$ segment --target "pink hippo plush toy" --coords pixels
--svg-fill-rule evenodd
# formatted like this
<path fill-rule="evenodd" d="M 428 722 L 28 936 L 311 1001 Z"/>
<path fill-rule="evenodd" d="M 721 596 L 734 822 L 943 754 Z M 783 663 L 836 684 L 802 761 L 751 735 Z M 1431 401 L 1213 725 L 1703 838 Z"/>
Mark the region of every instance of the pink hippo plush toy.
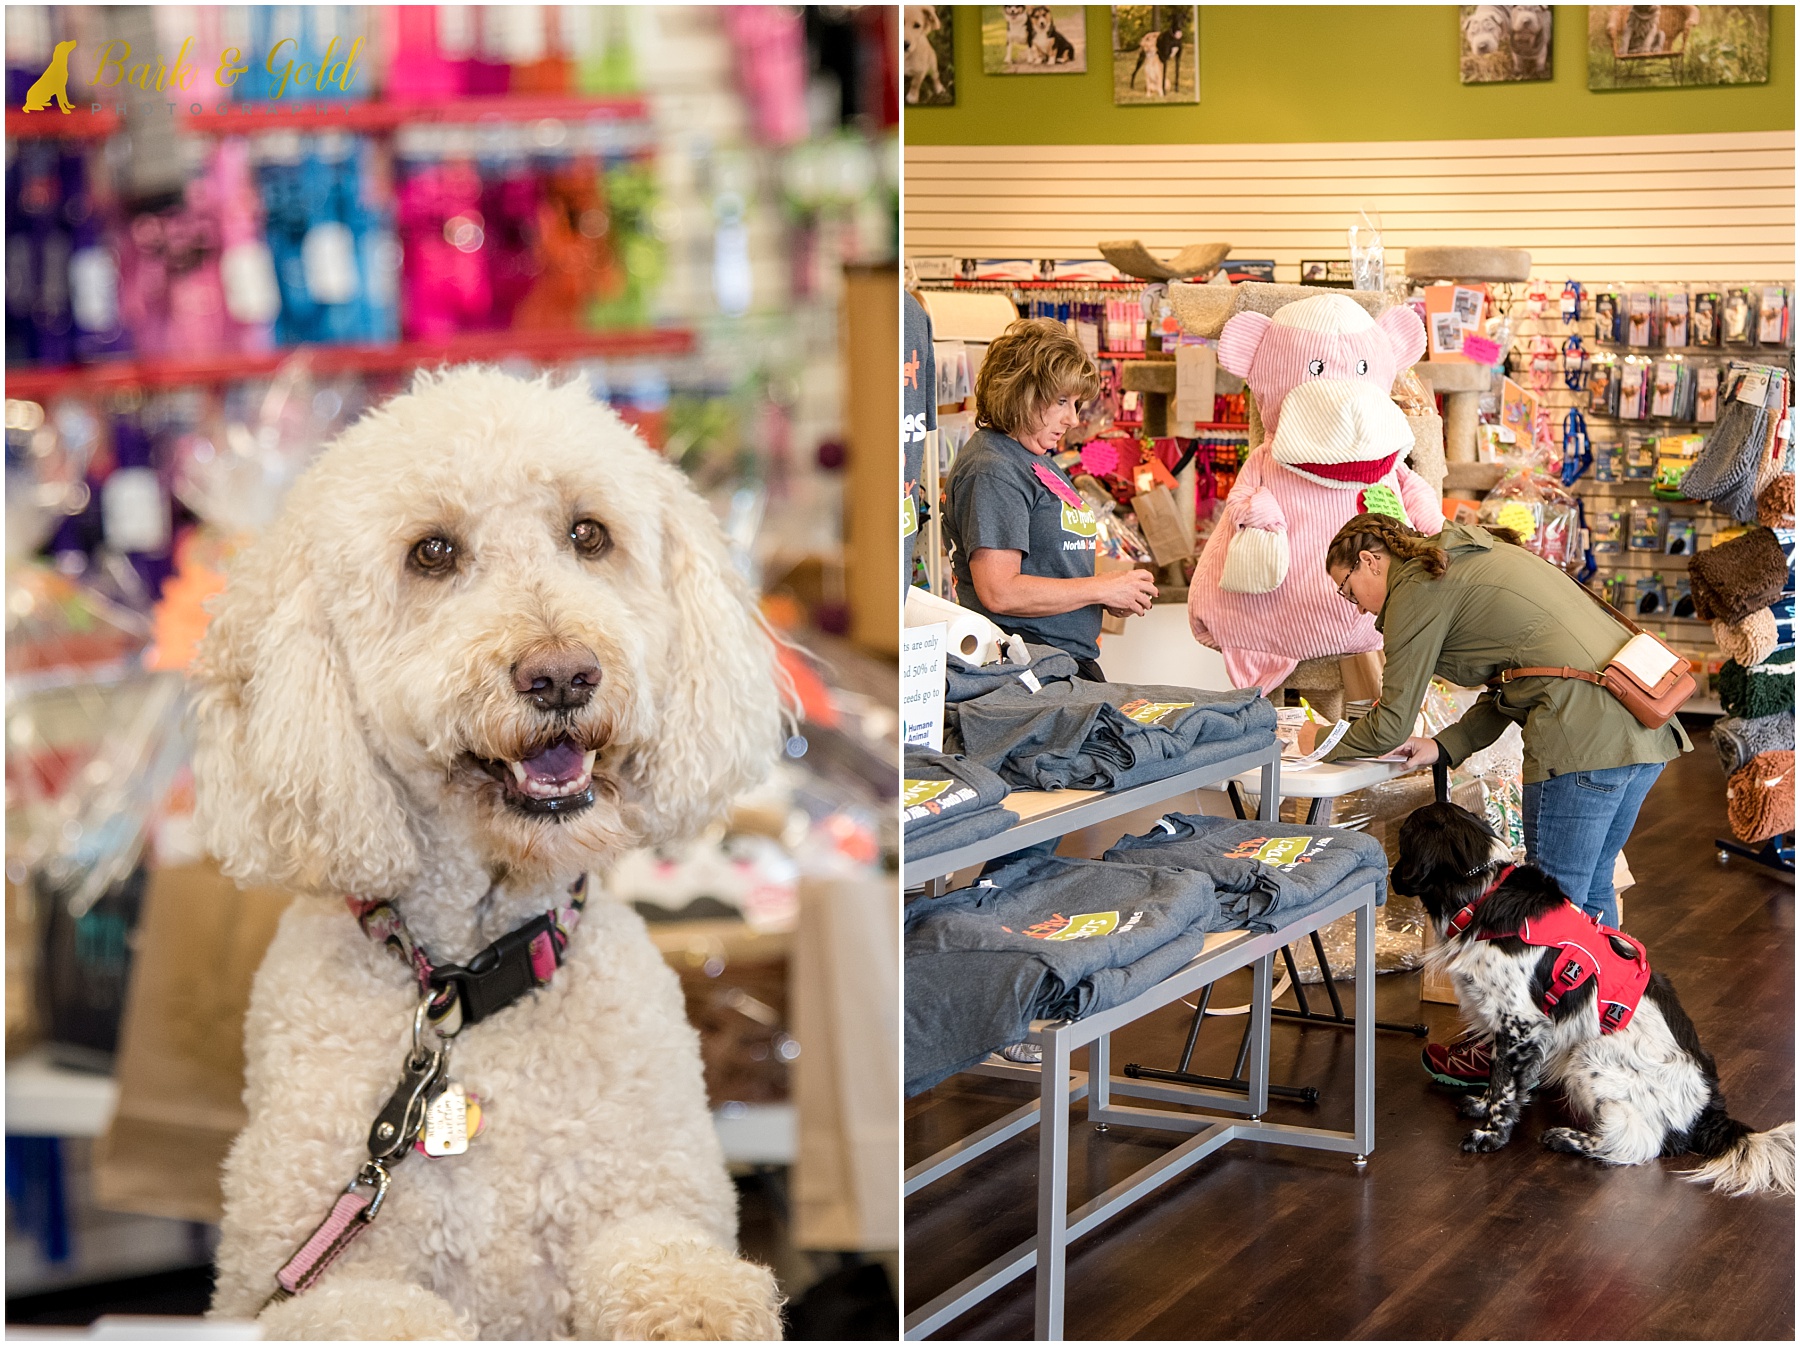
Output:
<path fill-rule="evenodd" d="M 1327 293 L 1285 305 L 1272 316 L 1242 311 L 1225 324 L 1217 347 L 1220 366 L 1246 379 L 1266 427 L 1266 438 L 1250 452 L 1199 562 L 1189 592 L 1189 616 L 1196 639 L 1222 652 L 1234 686 L 1275 689 L 1303 659 L 1373 651 L 1383 644 L 1372 619 L 1334 592 L 1323 563 L 1327 545 L 1340 526 L 1361 511 L 1387 513 L 1430 535 L 1442 530 L 1441 503 L 1425 481 L 1401 463 L 1414 444 L 1409 423 L 1389 395 L 1396 375 L 1419 359 L 1427 342 L 1422 322 L 1408 307 L 1394 307 L 1376 319 L 1346 295 Z"/>

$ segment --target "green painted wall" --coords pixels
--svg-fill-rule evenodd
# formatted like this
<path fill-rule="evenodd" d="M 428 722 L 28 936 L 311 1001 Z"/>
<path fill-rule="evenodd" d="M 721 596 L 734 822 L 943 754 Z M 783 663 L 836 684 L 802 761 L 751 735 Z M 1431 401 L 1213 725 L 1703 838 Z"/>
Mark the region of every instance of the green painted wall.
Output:
<path fill-rule="evenodd" d="M 1795 7 L 1772 6 L 1770 79 L 1765 85 L 1595 92 L 1586 89 L 1586 6 L 1554 6 L 1553 81 L 1463 86 L 1458 78 L 1459 12 L 1456 6 L 1200 6 L 1200 104 L 1168 107 L 1115 107 L 1111 101 L 1110 8 L 1087 6 L 1088 71 L 1077 75 L 983 75 L 981 67 L 979 5 L 955 8 L 956 107 L 906 107 L 905 140 L 921 145 L 1308 142 L 1456 139 L 1790 130 L 1795 126 Z"/>

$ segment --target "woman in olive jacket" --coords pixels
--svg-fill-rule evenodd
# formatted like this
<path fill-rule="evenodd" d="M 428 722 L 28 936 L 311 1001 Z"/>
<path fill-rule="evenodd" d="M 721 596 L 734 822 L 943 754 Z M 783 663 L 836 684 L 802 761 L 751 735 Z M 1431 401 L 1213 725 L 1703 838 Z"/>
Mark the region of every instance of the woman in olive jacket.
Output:
<path fill-rule="evenodd" d="M 1646 728 L 1606 689 L 1580 679 L 1526 677 L 1485 693 L 1463 717 L 1432 740 L 1410 736 L 1432 675 L 1464 687 L 1483 686 L 1507 668 L 1566 666 L 1600 672 L 1631 634 L 1564 572 L 1519 546 L 1511 531 L 1450 524 L 1430 539 L 1383 515 L 1363 514 L 1342 527 L 1327 550 L 1326 568 L 1346 600 L 1375 615 L 1386 645 L 1383 696 L 1369 716 L 1351 727 L 1329 758 L 1368 757 L 1401 750 L 1414 765 L 1456 764 L 1495 741 L 1510 723 L 1521 724 L 1524 747 L 1523 831 L 1529 860 L 1553 876 L 1576 905 L 1606 924 L 1617 925 L 1617 905 L 1612 883 L 1613 865 L 1663 764 L 1692 747 L 1676 719 L 1659 729 Z"/>
<path fill-rule="evenodd" d="M 1382 697 L 1367 717 L 1354 723 L 1326 760 L 1384 755 L 1399 750 L 1412 765 L 1457 764 L 1496 740 L 1512 722 L 1521 725 L 1524 748 L 1523 830 L 1528 860 L 1552 876 L 1576 905 L 1606 925 L 1618 926 L 1613 867 L 1647 795 L 1667 761 L 1692 747 L 1677 719 L 1658 729 L 1645 728 L 1608 690 L 1584 680 L 1543 676 L 1516 680 L 1482 695 L 1465 715 L 1433 739 L 1412 736 L 1432 676 L 1463 687 L 1485 686 L 1504 669 L 1566 666 L 1599 672 L 1631 635 L 1564 572 L 1522 548 L 1512 530 L 1448 524 L 1438 536 L 1428 538 L 1384 515 L 1363 513 L 1341 528 L 1326 551 L 1327 571 L 1345 600 L 1374 615 L 1386 647 Z M 1485 1043 L 1427 1048 L 1428 1069 L 1447 1082 L 1467 1083 L 1486 1077 Z"/>

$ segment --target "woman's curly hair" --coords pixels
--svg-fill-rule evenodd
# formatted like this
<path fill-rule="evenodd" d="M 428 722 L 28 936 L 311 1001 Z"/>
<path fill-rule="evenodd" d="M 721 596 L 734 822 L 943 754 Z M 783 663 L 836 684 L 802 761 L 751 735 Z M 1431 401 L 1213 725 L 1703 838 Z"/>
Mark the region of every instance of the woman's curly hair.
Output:
<path fill-rule="evenodd" d="M 1040 318 L 1016 320 L 989 345 L 976 379 L 976 425 L 1011 435 L 1031 432 L 1042 420 L 1047 408 L 1065 395 L 1080 400 L 1092 399 L 1100 389 L 1099 374 L 1089 355 L 1061 321 Z"/>

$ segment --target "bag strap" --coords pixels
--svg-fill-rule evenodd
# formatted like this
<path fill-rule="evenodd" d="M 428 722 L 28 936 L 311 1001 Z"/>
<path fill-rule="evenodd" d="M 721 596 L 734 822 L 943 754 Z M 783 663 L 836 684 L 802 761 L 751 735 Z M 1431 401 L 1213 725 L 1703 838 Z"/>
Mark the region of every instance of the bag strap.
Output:
<path fill-rule="evenodd" d="M 1605 678 L 1599 674 L 1565 666 L 1561 667 L 1536 667 L 1502 670 L 1495 681 L 1504 685 L 1518 678 L 1548 676 L 1578 679 L 1600 685 L 1605 685 Z"/>
<path fill-rule="evenodd" d="M 1503 670 L 1486 685 L 1492 687 L 1497 683 L 1503 685 L 1522 677 L 1548 676 L 1578 679 L 1602 686 L 1607 685 L 1602 674 L 1565 667 L 1535 667 Z M 1559 573 L 1563 573 L 1584 594 L 1608 613 L 1634 636 L 1645 634 L 1642 630 L 1624 614 L 1585 585 L 1576 580 L 1558 567 Z"/>

